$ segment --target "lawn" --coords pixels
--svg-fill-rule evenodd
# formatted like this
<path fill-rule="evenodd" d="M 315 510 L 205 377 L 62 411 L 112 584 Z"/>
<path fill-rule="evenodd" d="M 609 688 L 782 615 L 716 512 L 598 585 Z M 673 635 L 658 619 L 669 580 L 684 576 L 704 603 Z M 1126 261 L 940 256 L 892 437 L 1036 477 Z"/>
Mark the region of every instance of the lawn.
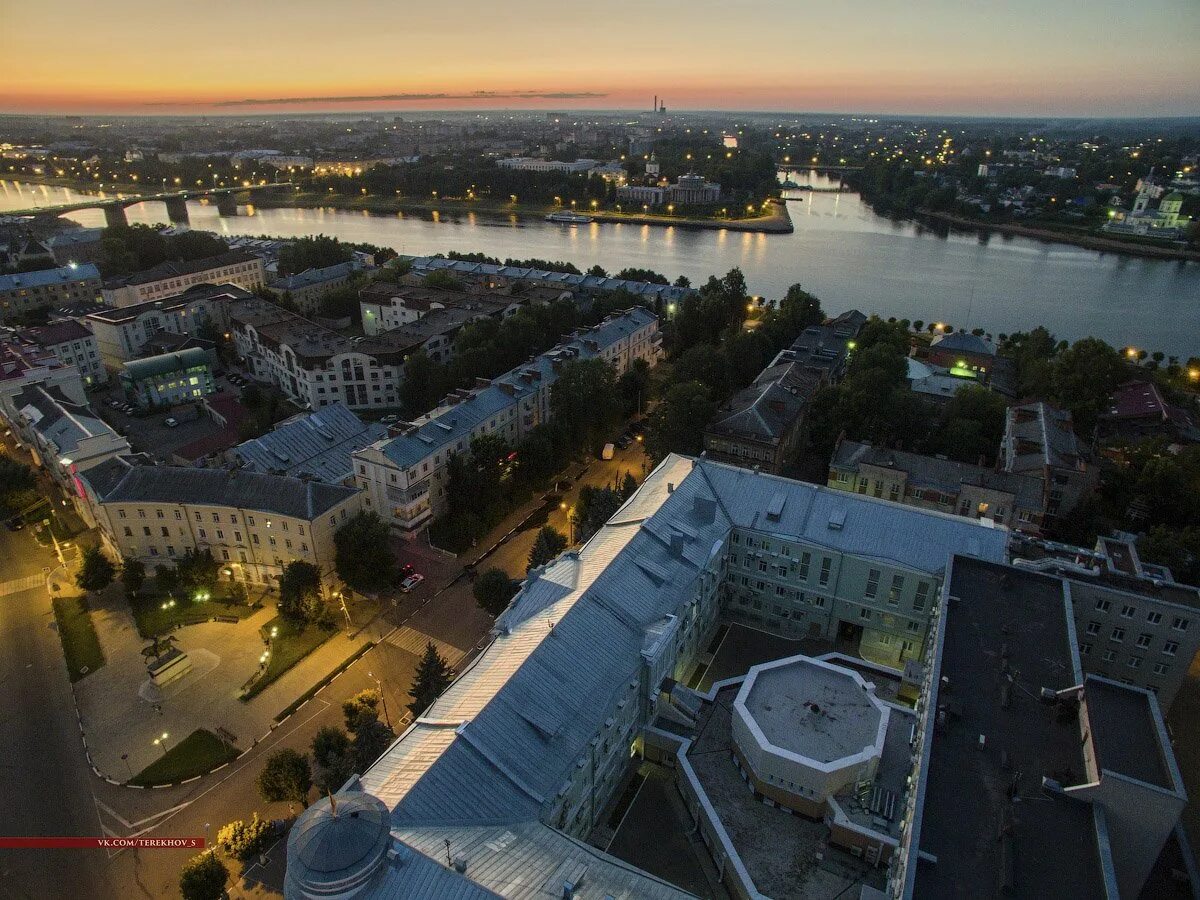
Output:
<path fill-rule="evenodd" d="M 266 666 L 257 679 L 246 688 L 241 699 L 247 701 L 253 698 L 336 633 L 336 629 L 324 629 L 312 624 L 300 629 L 282 617 L 277 617 L 262 627 L 263 638 L 270 637 L 269 654 Z"/>
<path fill-rule="evenodd" d="M 144 786 L 175 783 L 206 773 L 220 765 L 236 758 L 239 751 L 205 729 L 198 729 L 173 746 L 169 746 L 165 754 L 134 777 L 129 783 Z"/>
<path fill-rule="evenodd" d="M 58 597 L 53 599 L 53 608 L 59 635 L 63 647 L 71 682 L 76 682 L 104 665 L 105 659 L 92 621 L 85 596 L 72 597 Z"/>
<path fill-rule="evenodd" d="M 260 607 L 231 599 L 223 593 L 203 602 L 188 598 L 181 593 L 179 599 L 168 596 L 153 589 L 153 582 L 149 580 L 139 595 L 129 601 L 141 637 L 149 638 L 167 633 L 179 626 L 201 623 L 217 616 L 225 616 L 243 619 L 253 614 Z"/>

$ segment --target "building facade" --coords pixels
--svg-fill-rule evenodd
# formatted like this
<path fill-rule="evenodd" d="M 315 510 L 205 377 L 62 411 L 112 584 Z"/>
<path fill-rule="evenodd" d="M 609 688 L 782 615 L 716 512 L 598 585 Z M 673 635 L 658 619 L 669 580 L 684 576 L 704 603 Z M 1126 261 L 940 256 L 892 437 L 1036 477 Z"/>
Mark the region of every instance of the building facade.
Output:
<path fill-rule="evenodd" d="M 1045 512 L 1047 516 L 1066 516 L 1093 490 L 1098 479 L 1098 468 L 1089 462 L 1085 449 L 1074 433 L 1070 412 L 1056 409 L 1041 401 L 1010 407 L 1006 413 L 1006 423 L 998 465 L 1004 472 L 1030 475 L 1042 479 L 1045 498 Z"/>
<path fill-rule="evenodd" d="M 80 474 L 79 490 L 94 512 L 106 548 L 116 557 L 138 559 L 150 567 L 182 557 L 189 550 L 210 550 L 228 578 L 266 585 L 277 579 L 289 561 L 302 560 L 317 566 L 328 584 L 334 579 L 334 534 L 341 525 L 361 509 L 361 495 L 354 488 L 269 474 L 173 466 L 138 466 L 119 456 Z"/>
<path fill-rule="evenodd" d="M 355 453 L 357 483 L 367 492 L 367 504 L 403 535 L 412 536 L 446 508 L 445 494 L 449 460 L 456 453 L 469 452 L 472 439 L 496 433 L 514 448 L 529 431 L 550 418 L 550 390 L 564 364 L 574 360 L 599 358 L 610 364 L 619 377 L 638 359 L 655 366 L 661 356 L 661 337 L 656 316 L 641 307 L 608 317 L 604 322 L 492 381 L 487 387 L 453 392 L 442 405 L 400 429 L 400 434 Z"/>
<path fill-rule="evenodd" d="M 68 320 L 45 325 L 22 329 L 15 334 L 16 340 L 26 342 L 51 354 L 65 366 L 75 366 L 85 386 L 89 387 L 107 382 L 108 375 L 100 357 L 98 346 L 93 333 L 77 321 Z"/>
<path fill-rule="evenodd" d="M 109 371 L 117 372 L 124 363 L 141 355 L 146 344 L 157 334 L 168 333 L 195 336 L 206 326 L 223 327 L 225 319 L 224 306 L 234 300 L 250 298 L 251 294 L 236 285 L 196 285 L 177 295 L 114 309 L 105 309 L 88 314 L 80 320 L 94 335 L 102 363 Z"/>
<path fill-rule="evenodd" d="M 7 322 L 19 316 L 44 307 L 58 308 L 76 304 L 95 302 L 101 292 L 101 282 L 99 272 L 95 265 L 89 263 L 80 265 L 73 264 L 60 268 L 5 275 L 0 275 L 0 323 Z"/>
<path fill-rule="evenodd" d="M 211 257 L 183 262 L 167 262 L 141 272 L 104 283 L 102 293 L 105 303 L 114 307 L 127 307 L 176 296 L 196 285 L 220 285 L 231 284 L 250 292 L 266 286 L 264 265 L 261 257 L 241 251 L 231 251 Z"/>
<path fill-rule="evenodd" d="M 212 354 L 201 348 L 193 347 L 177 352 L 158 355 L 125 363 L 120 372 L 119 379 L 126 397 L 142 408 L 169 406 L 195 401 L 216 392 Z"/>
<path fill-rule="evenodd" d="M 322 298 L 330 292 L 347 285 L 363 271 L 363 264 L 356 259 L 334 265 L 320 268 L 313 268 L 272 281 L 267 287 L 275 296 L 281 298 L 288 297 L 302 315 L 311 316 L 317 312 Z"/>

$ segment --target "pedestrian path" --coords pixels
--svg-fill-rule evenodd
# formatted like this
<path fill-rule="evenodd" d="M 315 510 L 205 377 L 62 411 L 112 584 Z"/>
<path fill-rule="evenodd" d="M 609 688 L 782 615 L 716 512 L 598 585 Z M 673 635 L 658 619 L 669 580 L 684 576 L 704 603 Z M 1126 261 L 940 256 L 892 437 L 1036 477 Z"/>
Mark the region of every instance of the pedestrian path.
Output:
<path fill-rule="evenodd" d="M 2 597 L 26 591 L 46 584 L 46 574 L 37 574 L 0 583 L 0 597 Z"/>
<path fill-rule="evenodd" d="M 428 642 L 432 641 L 437 651 L 452 668 L 466 655 L 465 651 L 445 642 L 440 641 L 410 627 L 402 626 L 391 632 L 385 639 L 388 644 L 404 650 L 419 658 L 424 654 Z"/>

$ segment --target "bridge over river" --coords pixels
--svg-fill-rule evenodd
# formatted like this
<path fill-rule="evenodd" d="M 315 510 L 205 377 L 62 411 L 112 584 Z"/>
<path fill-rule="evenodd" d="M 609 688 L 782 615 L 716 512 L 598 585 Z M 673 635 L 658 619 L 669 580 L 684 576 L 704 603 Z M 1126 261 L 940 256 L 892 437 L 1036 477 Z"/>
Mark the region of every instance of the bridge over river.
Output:
<path fill-rule="evenodd" d="M 220 214 L 224 216 L 237 216 L 238 195 L 293 186 L 291 182 L 274 182 L 268 184 L 166 191 L 136 195 L 121 195 L 114 197 L 92 197 L 69 203 L 5 211 L 5 216 L 43 218 L 60 216 L 76 211 L 88 209 L 103 209 L 108 226 L 128 224 L 125 209 L 136 204 L 150 202 L 164 202 L 170 222 L 182 223 L 188 221 L 187 200 L 212 197 Z"/>

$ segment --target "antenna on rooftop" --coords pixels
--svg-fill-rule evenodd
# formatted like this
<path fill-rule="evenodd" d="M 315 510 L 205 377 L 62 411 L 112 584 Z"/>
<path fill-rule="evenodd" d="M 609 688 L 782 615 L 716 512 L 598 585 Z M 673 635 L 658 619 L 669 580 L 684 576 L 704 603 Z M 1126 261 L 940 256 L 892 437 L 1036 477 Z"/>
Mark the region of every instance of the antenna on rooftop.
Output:
<path fill-rule="evenodd" d="M 330 800 L 332 816 L 336 818 L 337 813 L 336 806 L 336 799 L 331 790 L 327 788 L 327 792 Z"/>

